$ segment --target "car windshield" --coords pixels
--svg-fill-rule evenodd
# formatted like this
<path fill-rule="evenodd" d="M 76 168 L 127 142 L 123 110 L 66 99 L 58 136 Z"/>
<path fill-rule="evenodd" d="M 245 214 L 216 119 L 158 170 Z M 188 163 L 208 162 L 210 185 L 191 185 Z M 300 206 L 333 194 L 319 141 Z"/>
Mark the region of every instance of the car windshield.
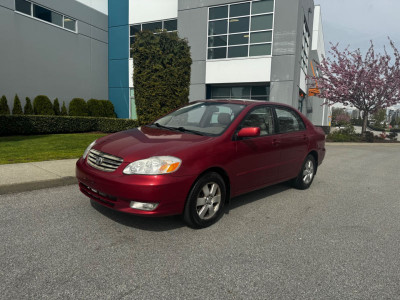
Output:
<path fill-rule="evenodd" d="M 166 116 L 158 120 L 152 124 L 154 126 L 196 134 L 216 136 L 222 134 L 243 109 L 245 105 L 229 103 L 209 102 L 201 102 L 189 105 L 177 110 Z"/>

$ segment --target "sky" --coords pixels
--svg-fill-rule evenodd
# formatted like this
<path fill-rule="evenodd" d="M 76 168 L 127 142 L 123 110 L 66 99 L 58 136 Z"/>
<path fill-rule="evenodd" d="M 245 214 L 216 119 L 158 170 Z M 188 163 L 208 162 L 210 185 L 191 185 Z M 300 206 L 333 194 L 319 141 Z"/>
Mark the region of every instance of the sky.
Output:
<path fill-rule="evenodd" d="M 374 43 L 375 49 L 379 52 L 383 52 L 383 45 L 390 46 L 387 39 L 388 35 L 394 41 L 397 48 L 400 49 L 400 0 L 314 0 L 314 3 L 321 5 L 321 9 L 326 51 L 330 48 L 329 42 L 337 43 L 344 48 L 349 45 L 352 50 L 360 48 L 364 53 L 369 48 L 371 39 Z"/>

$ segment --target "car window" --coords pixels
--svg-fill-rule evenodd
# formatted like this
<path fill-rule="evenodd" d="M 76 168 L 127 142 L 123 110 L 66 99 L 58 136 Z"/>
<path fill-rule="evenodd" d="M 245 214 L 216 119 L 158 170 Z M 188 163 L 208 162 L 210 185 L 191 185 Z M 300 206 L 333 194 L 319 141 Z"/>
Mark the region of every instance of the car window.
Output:
<path fill-rule="evenodd" d="M 270 107 L 263 106 L 255 109 L 250 112 L 243 120 L 239 128 L 252 127 L 260 127 L 260 136 L 264 136 L 274 134 L 275 132 L 274 120 L 272 110 Z"/>
<path fill-rule="evenodd" d="M 156 121 L 157 124 L 165 127 L 185 129 L 208 135 L 219 135 L 226 130 L 231 123 L 239 114 L 245 106 L 240 104 L 212 102 L 201 102 L 192 104 L 175 111 L 168 115 Z"/>
<path fill-rule="evenodd" d="M 299 115 L 294 111 L 288 108 L 275 108 L 276 113 L 277 117 L 279 131 L 280 133 L 284 133 L 298 131 L 305 130 L 305 126 Z"/>

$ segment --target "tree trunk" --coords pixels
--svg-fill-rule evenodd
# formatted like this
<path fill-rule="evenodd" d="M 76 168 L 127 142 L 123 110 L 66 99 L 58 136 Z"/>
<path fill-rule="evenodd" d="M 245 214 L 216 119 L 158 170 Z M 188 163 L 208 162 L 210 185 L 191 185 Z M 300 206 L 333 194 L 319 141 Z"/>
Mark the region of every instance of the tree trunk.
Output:
<path fill-rule="evenodd" d="M 362 135 L 365 136 L 367 126 L 368 118 L 368 112 L 364 111 L 363 114 L 363 120 L 362 131 Z"/>

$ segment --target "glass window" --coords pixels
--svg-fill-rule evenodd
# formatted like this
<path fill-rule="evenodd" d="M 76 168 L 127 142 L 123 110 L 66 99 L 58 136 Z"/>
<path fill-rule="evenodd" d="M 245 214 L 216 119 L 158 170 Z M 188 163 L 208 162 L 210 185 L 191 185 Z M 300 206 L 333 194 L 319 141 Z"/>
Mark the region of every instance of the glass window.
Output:
<path fill-rule="evenodd" d="M 252 85 L 251 90 L 252 95 L 268 95 L 268 90 L 267 92 L 268 87 L 266 86 L 253 86 Z"/>
<path fill-rule="evenodd" d="M 209 9 L 209 20 L 220 19 L 227 18 L 228 16 L 228 6 L 223 6 L 219 7 L 214 7 Z"/>
<path fill-rule="evenodd" d="M 247 57 L 248 55 L 248 46 L 238 46 L 236 47 L 229 47 L 228 50 L 228 56 L 229 58 L 242 57 Z"/>
<path fill-rule="evenodd" d="M 74 31 L 76 31 L 76 20 L 71 19 L 71 18 L 64 16 L 64 27 L 67 29 Z"/>
<path fill-rule="evenodd" d="M 61 26 L 63 25 L 63 16 L 60 14 L 54 12 L 45 8 L 34 4 L 33 7 L 34 8 L 33 12 L 33 16 L 44 21 L 48 22 Z"/>
<path fill-rule="evenodd" d="M 230 33 L 243 32 L 249 31 L 249 17 L 244 17 L 242 18 L 238 18 L 230 19 L 229 22 L 229 31 Z"/>
<path fill-rule="evenodd" d="M 226 35 L 222 35 L 220 36 L 213 36 L 208 38 L 208 46 L 211 47 L 226 46 L 227 44 L 227 37 Z"/>
<path fill-rule="evenodd" d="M 219 59 L 226 58 L 226 47 L 221 47 L 223 48 L 210 48 L 208 51 L 208 59 Z"/>
<path fill-rule="evenodd" d="M 141 31 L 141 25 L 139 24 L 135 25 L 131 25 L 130 28 L 130 35 L 134 35 Z"/>
<path fill-rule="evenodd" d="M 231 98 L 244 99 L 250 99 L 250 95 L 251 87 L 249 86 L 240 86 L 238 87 L 232 87 L 231 90 Z"/>
<path fill-rule="evenodd" d="M 241 16 L 250 15 L 250 2 L 246 2 L 248 3 L 244 3 L 232 5 L 230 7 L 230 17 Z"/>
<path fill-rule="evenodd" d="M 267 55 L 271 55 L 271 44 L 258 44 L 254 45 L 251 45 L 250 48 L 250 56 L 258 56 Z"/>
<path fill-rule="evenodd" d="M 27 1 L 23 0 L 15 0 L 15 10 L 22 13 L 29 15 L 31 15 L 31 3 Z"/>
<path fill-rule="evenodd" d="M 303 130 L 305 129 L 305 125 L 301 119 L 297 114 L 297 113 L 290 109 L 282 108 L 277 108 L 275 109 L 278 121 L 279 131 L 280 133 L 284 133 Z"/>
<path fill-rule="evenodd" d="M 154 22 L 150 23 L 142 24 L 142 29 L 143 31 L 147 30 L 152 31 L 162 30 L 162 22 Z"/>
<path fill-rule="evenodd" d="M 176 31 L 177 29 L 177 20 L 175 19 L 176 20 L 172 20 L 164 21 L 164 29 L 168 31 Z"/>
<path fill-rule="evenodd" d="M 252 127 L 259 127 L 260 129 L 260 136 L 264 136 L 272 134 L 276 133 L 275 132 L 274 120 L 273 116 L 272 109 L 269 107 L 264 106 L 256 109 L 250 112 L 244 119 L 241 124 L 239 128 Z"/>
<path fill-rule="evenodd" d="M 215 21 L 209 22 L 209 35 L 215 35 L 226 34 L 227 32 L 227 20 L 222 20 L 218 21 Z"/>
<path fill-rule="evenodd" d="M 235 45 L 244 44 L 248 44 L 248 40 L 249 36 L 247 33 L 238 34 L 230 35 L 229 38 L 229 45 Z"/>
<path fill-rule="evenodd" d="M 272 31 L 266 31 L 262 32 L 257 32 L 251 33 L 251 37 L 250 42 L 253 43 L 258 43 L 271 42 L 272 40 Z"/>
<path fill-rule="evenodd" d="M 133 45 L 135 42 L 135 37 L 130 37 L 130 45 Z"/>
<path fill-rule="evenodd" d="M 252 14 L 257 14 L 268 13 L 273 12 L 274 6 L 274 1 L 272 0 L 263 0 L 261 1 L 253 2 L 252 7 Z"/>
<path fill-rule="evenodd" d="M 257 16 L 252 17 L 251 24 L 251 30 L 253 31 L 269 29 L 272 29 L 273 21 L 273 15 L 271 14 L 267 15 L 263 15 Z"/>
<path fill-rule="evenodd" d="M 212 87 L 211 93 L 213 98 L 224 98 L 228 99 L 232 97 L 230 95 L 231 89 L 232 88 L 226 87 Z"/>

